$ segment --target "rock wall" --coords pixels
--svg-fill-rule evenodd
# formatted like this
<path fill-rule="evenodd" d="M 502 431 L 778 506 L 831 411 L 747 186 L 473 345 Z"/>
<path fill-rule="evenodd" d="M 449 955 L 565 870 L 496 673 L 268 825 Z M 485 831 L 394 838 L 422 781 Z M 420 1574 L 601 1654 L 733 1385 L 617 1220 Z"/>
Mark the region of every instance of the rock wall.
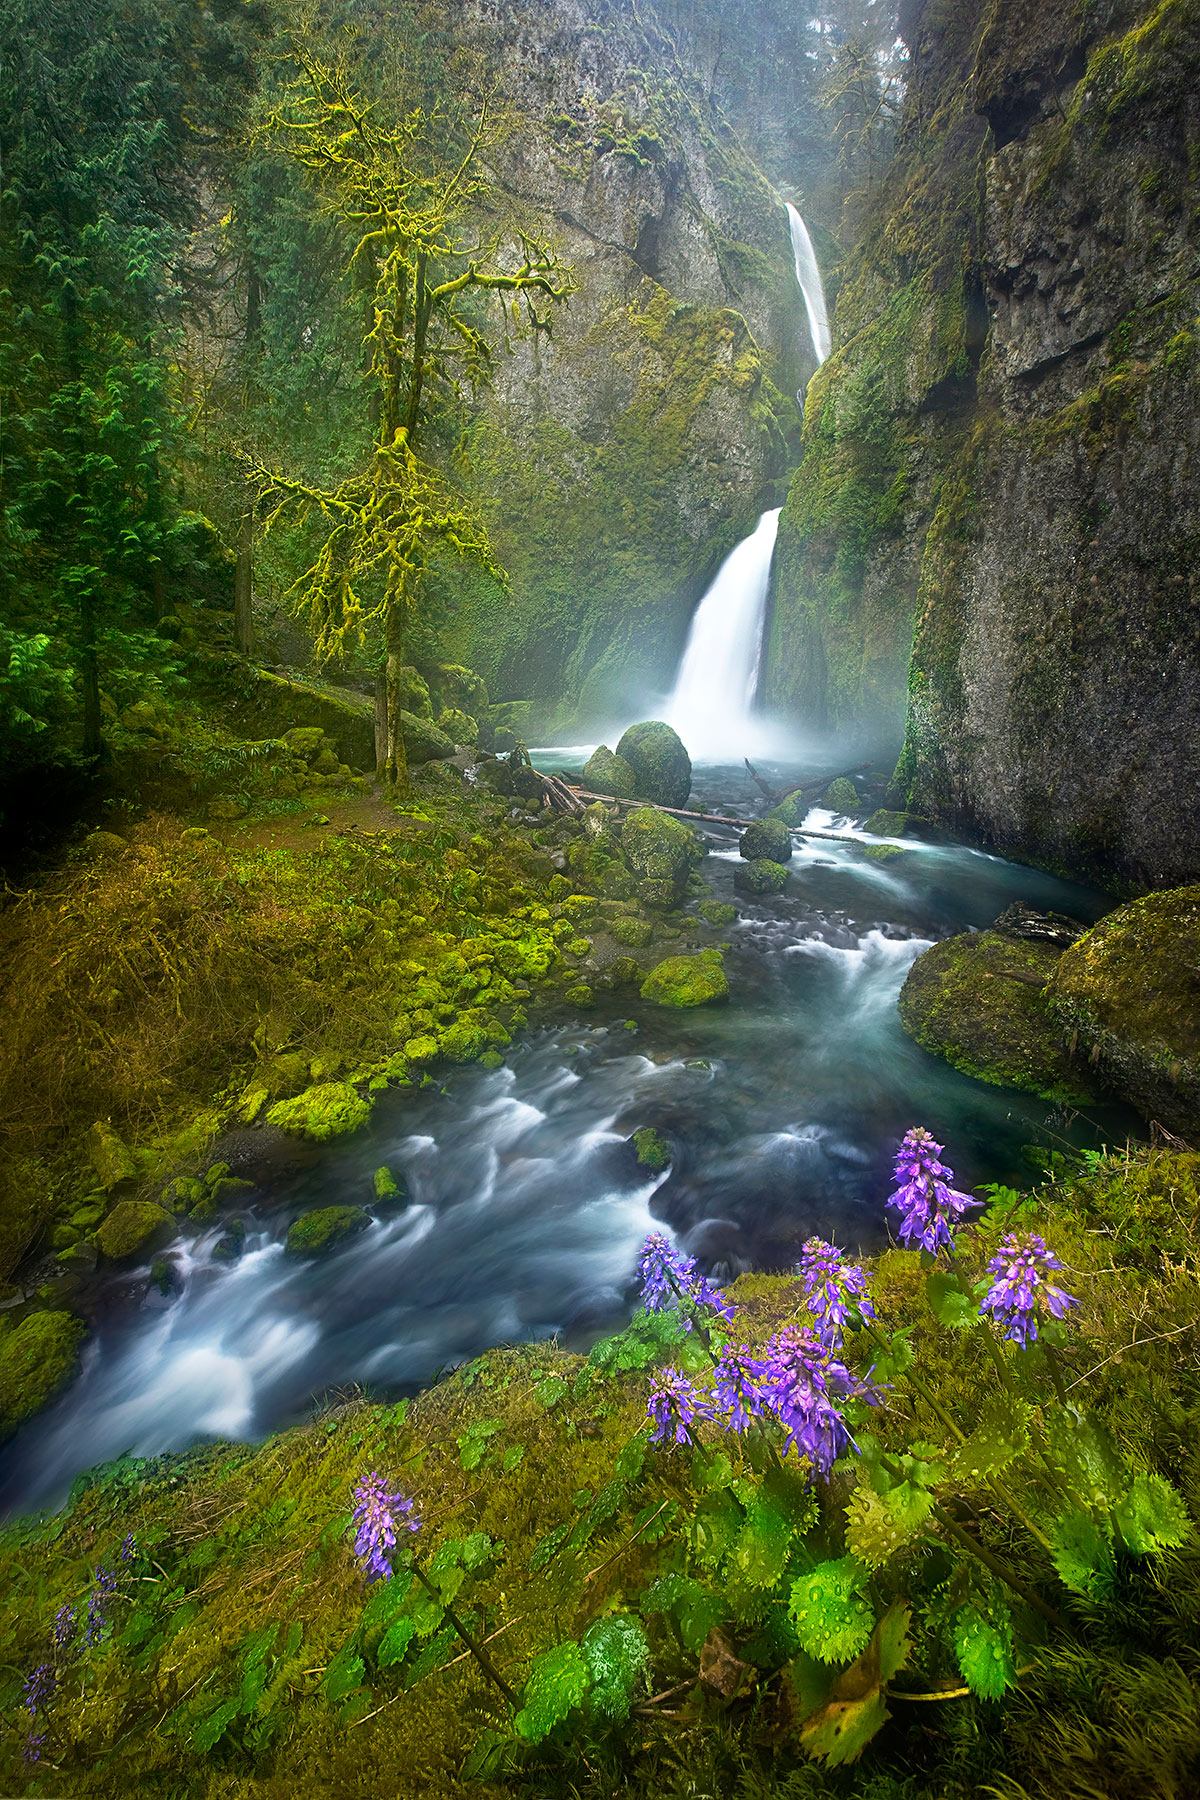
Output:
<path fill-rule="evenodd" d="M 466 458 L 513 589 L 505 595 L 486 577 L 448 582 L 446 638 L 452 655 L 482 671 L 496 695 L 530 698 L 596 725 L 634 716 L 670 683 L 694 605 L 720 559 L 778 494 L 799 420 L 792 394 L 808 373 L 785 215 L 771 185 L 715 97 L 713 45 L 705 31 L 680 29 L 667 8 L 632 8 L 615 0 L 458 0 L 440 10 L 456 42 L 476 49 L 523 122 L 495 159 L 512 204 L 550 227 L 579 287 L 543 330 L 515 317 L 495 388 L 467 441 Z M 762 125 L 779 155 L 787 94 L 775 91 L 776 58 L 763 72 Z"/>
<path fill-rule="evenodd" d="M 907 720 L 897 781 L 906 803 L 1018 857 L 1136 887 L 1183 880 L 1200 867 L 1200 240 L 1200 2 L 1192 0 L 1105 0 L 1073 10 L 1042 0 L 925 0 L 902 14 L 913 72 L 899 158 L 838 307 L 835 356 L 814 383 L 805 425 L 805 455 L 784 515 L 769 677 L 771 695 L 815 723 L 879 744 Z"/>

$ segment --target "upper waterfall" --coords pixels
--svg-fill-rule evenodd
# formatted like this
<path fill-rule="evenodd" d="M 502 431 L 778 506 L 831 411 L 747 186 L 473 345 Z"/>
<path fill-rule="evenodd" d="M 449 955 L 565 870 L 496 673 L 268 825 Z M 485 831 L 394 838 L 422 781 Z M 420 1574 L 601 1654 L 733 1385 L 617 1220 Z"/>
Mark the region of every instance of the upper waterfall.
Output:
<path fill-rule="evenodd" d="M 813 348 L 819 365 L 830 356 L 832 344 L 822 279 L 810 236 L 802 216 L 793 204 L 785 202 L 788 215 L 796 276 L 805 302 Z"/>
<path fill-rule="evenodd" d="M 754 532 L 736 546 L 724 561 L 695 613 L 674 689 L 663 715 L 681 737 L 693 758 L 702 761 L 738 761 L 757 748 L 763 725 L 752 715 L 757 689 L 770 572 L 781 509 L 764 512 Z"/>

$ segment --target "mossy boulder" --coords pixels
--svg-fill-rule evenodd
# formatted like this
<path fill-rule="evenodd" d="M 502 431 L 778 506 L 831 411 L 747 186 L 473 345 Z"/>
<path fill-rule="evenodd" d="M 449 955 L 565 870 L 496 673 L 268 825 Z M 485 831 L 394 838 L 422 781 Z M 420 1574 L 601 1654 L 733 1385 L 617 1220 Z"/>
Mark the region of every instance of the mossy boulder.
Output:
<path fill-rule="evenodd" d="M 87 1330 L 82 1320 L 67 1312 L 45 1312 L 33 1313 L 0 1339 L 0 1438 L 6 1437 L 50 1400 L 72 1379 L 78 1367 L 78 1352 Z"/>
<path fill-rule="evenodd" d="M 403 1178 L 398 1178 L 388 1166 L 381 1166 L 375 1170 L 373 1177 L 373 1193 L 377 1202 L 402 1204 L 407 1198 L 407 1189 Z"/>
<path fill-rule="evenodd" d="M 439 712 L 447 710 L 460 711 L 476 720 L 488 718 L 491 712 L 488 688 L 485 679 L 472 669 L 460 664 L 436 664 L 428 667 L 429 687 Z"/>
<path fill-rule="evenodd" d="M 784 800 L 770 810 L 766 817 L 780 823 L 786 828 L 794 828 L 800 826 L 807 810 L 807 806 L 799 794 L 793 793 L 786 796 Z"/>
<path fill-rule="evenodd" d="M 847 815 L 856 811 L 860 805 L 860 796 L 853 783 L 847 777 L 839 777 L 831 783 L 822 796 L 823 804 L 837 814 Z"/>
<path fill-rule="evenodd" d="M 1043 990 L 1055 972 L 1061 953 L 1052 946 L 1019 940 L 993 931 L 957 935 L 937 943 L 913 963 L 900 994 L 898 1011 L 905 1030 L 917 1043 L 961 1071 L 993 1085 L 1036 1093 L 1047 1099 L 1077 1104 L 1091 1099 L 1084 1080 L 1072 1066 L 1061 1027 Z"/>
<path fill-rule="evenodd" d="M 249 721 L 266 734 L 285 741 L 295 749 L 298 731 L 320 732 L 334 741 L 344 762 L 354 768 L 371 769 L 375 763 L 374 705 L 371 699 L 347 689 L 284 677 L 263 669 L 254 670 L 251 690 L 233 709 L 238 722 Z"/>
<path fill-rule="evenodd" d="M 430 719 L 421 718 L 401 709 L 400 722 L 407 759 L 410 765 L 417 766 L 451 757 L 455 751 L 454 741 Z"/>
<path fill-rule="evenodd" d="M 1080 1053 L 1086 1053 L 1108 1085 L 1150 1119 L 1200 1144 L 1200 885 L 1149 893 L 1109 914 L 1059 957 L 1048 992 L 1050 1008 Z"/>
<path fill-rule="evenodd" d="M 768 859 L 780 864 L 785 864 L 791 859 L 793 852 L 792 840 L 788 829 L 779 818 L 766 817 L 751 823 L 743 834 L 739 846 L 741 856 L 748 860 Z"/>
<path fill-rule="evenodd" d="M 905 834 L 910 824 L 910 815 L 905 811 L 900 811 L 883 808 L 872 813 L 865 823 L 864 829 L 871 834 L 887 837 L 899 837 Z"/>
<path fill-rule="evenodd" d="M 697 907 L 697 914 L 712 927 L 721 927 L 730 923 L 737 917 L 737 909 L 735 905 L 713 899 L 706 899 L 701 901 Z"/>
<path fill-rule="evenodd" d="M 466 1020 L 460 1020 L 442 1033 L 440 1041 L 441 1053 L 452 1061 L 462 1063 L 477 1059 L 488 1047 L 488 1037 L 479 1025 Z"/>
<path fill-rule="evenodd" d="M 109 1190 L 136 1176 L 136 1165 L 130 1151 L 113 1127 L 106 1121 L 96 1121 L 84 1135 L 84 1148 L 103 1188 Z"/>
<path fill-rule="evenodd" d="M 685 806 L 690 792 L 692 767 L 688 752 L 676 732 L 663 721 L 647 721 L 630 726 L 621 737 L 615 754 L 633 769 L 636 796 L 663 805 L 679 808 Z"/>
<path fill-rule="evenodd" d="M 652 1171 L 657 1172 L 667 1167 L 671 1160 L 671 1148 L 666 1138 L 654 1128 L 644 1127 L 633 1133 L 633 1141 L 639 1165 Z"/>
<path fill-rule="evenodd" d="M 290 1227 L 285 1244 L 286 1255 L 294 1257 L 313 1256 L 326 1253 L 371 1224 L 370 1214 L 359 1206 L 332 1206 L 311 1211 L 298 1217 Z"/>
<path fill-rule="evenodd" d="M 460 708 L 447 707 L 438 715 L 437 728 L 457 746 L 475 748 L 479 740 L 479 724 L 475 718 Z"/>
<path fill-rule="evenodd" d="M 130 1200 L 119 1203 L 108 1216 L 94 1235 L 99 1251 L 112 1260 L 124 1260 L 157 1247 L 174 1235 L 175 1223 L 171 1214 L 156 1203 Z"/>
<path fill-rule="evenodd" d="M 757 896 L 769 895 L 783 891 L 790 881 L 789 871 L 779 862 L 769 858 L 758 858 L 735 866 L 733 877 L 734 886 L 737 891 Z"/>
<path fill-rule="evenodd" d="M 653 928 L 650 921 L 636 916 L 618 916 L 611 921 L 608 928 L 612 936 L 620 943 L 632 948 L 642 948 L 650 942 Z"/>
<path fill-rule="evenodd" d="M 328 1082 L 310 1087 L 296 1097 L 276 1103 L 267 1114 L 267 1122 L 299 1136 L 324 1141 L 350 1134 L 366 1123 L 371 1114 L 371 1103 L 365 1099 L 348 1083 Z"/>
<path fill-rule="evenodd" d="M 592 754 L 583 768 L 582 779 L 583 785 L 592 791 L 618 798 L 633 798 L 638 794 L 637 780 L 633 767 L 625 757 L 611 751 L 607 745 L 600 745 Z"/>
<path fill-rule="evenodd" d="M 656 887 L 653 897 L 641 895 L 650 904 L 669 907 L 683 897 L 691 872 L 705 859 L 705 846 L 692 826 L 652 807 L 634 809 L 627 818 L 621 832 L 621 848 L 626 862 L 642 883 L 662 884 L 662 892 Z"/>
<path fill-rule="evenodd" d="M 640 991 L 643 999 L 661 1005 L 678 1008 L 690 1007 L 725 999 L 729 992 L 721 953 L 716 950 L 706 950 L 699 953 L 668 958 L 653 970 L 642 985 Z"/>

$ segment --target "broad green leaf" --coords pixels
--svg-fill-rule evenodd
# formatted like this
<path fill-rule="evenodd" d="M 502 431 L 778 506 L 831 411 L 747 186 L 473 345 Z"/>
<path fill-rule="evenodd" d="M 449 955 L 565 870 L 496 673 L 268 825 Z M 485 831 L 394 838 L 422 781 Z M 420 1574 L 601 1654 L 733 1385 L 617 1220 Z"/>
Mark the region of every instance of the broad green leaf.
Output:
<path fill-rule="evenodd" d="M 524 1445 L 516 1444 L 511 1446 L 505 1451 L 502 1463 L 502 1469 L 505 1474 L 509 1473 L 520 1464 L 525 1454 Z"/>
<path fill-rule="evenodd" d="M 911 1611 L 899 1601 L 894 1601 L 880 1621 L 875 1632 L 881 1681 L 888 1682 L 906 1664 L 911 1646 L 909 1631 L 911 1620 Z"/>
<path fill-rule="evenodd" d="M 705 1497 L 696 1508 L 692 1523 L 692 1547 L 698 1562 L 706 1569 L 714 1569 L 731 1550 L 743 1527 L 745 1512 L 728 1490 L 718 1490 Z"/>
<path fill-rule="evenodd" d="M 587 1661 L 578 1643 L 570 1642 L 544 1652 L 535 1659 L 524 1691 L 522 1708 L 513 1721 L 518 1733 L 529 1742 L 538 1743 L 582 1701 L 590 1686 L 591 1677 Z"/>
<path fill-rule="evenodd" d="M 720 1490 L 729 1486 L 734 1479 L 734 1469 L 730 1458 L 723 1451 L 714 1453 L 699 1448 L 692 1458 L 692 1478 L 698 1491 Z"/>
<path fill-rule="evenodd" d="M 1029 1409 L 1006 1396 L 997 1396 L 988 1403 L 970 1435 L 955 1451 L 951 1460 L 951 1473 L 956 1481 L 966 1483 L 978 1481 L 1007 1467 L 1027 1450 L 1029 1442 Z"/>
<path fill-rule="evenodd" d="M 1114 1591 L 1116 1571 L 1111 1545 L 1090 1513 L 1076 1510 L 1055 1522 L 1051 1530 L 1054 1566 L 1061 1579 L 1068 1588 L 1094 1599 L 1105 1598 Z"/>
<path fill-rule="evenodd" d="M 228 1726 L 240 1710 L 240 1697 L 234 1697 L 223 1702 L 198 1723 L 192 1732 L 192 1747 L 202 1755 L 212 1749 L 224 1734 Z"/>
<path fill-rule="evenodd" d="M 386 1624 L 401 1610 L 414 1579 L 407 1573 L 400 1573 L 374 1584 L 362 1615 L 363 1626 Z"/>
<path fill-rule="evenodd" d="M 1192 1525 L 1183 1499 L 1166 1479 L 1154 1473 L 1142 1472 L 1136 1476 L 1127 1495 L 1113 1510 L 1113 1519 L 1125 1547 L 1136 1556 L 1183 1544 L 1192 1533 Z"/>
<path fill-rule="evenodd" d="M 502 1421 L 492 1419 L 474 1422 L 457 1440 L 461 1466 L 469 1471 L 477 1467 L 486 1453 L 490 1439 L 502 1429 Z"/>
<path fill-rule="evenodd" d="M 973 1693 L 984 1699 L 1000 1699 L 1015 1678 L 1011 1628 L 988 1619 L 975 1605 L 966 1605 L 955 1616 L 954 1635 L 957 1658 L 964 1678 Z"/>
<path fill-rule="evenodd" d="M 650 1650 L 643 1628 L 638 1620 L 628 1615 L 614 1615 L 596 1622 L 582 1639 L 582 1647 L 592 1683 L 589 1701 L 595 1710 L 612 1721 L 622 1723 L 628 1718 L 634 1694 L 649 1660 Z"/>
<path fill-rule="evenodd" d="M 531 1572 L 538 1572 L 550 1562 L 560 1549 L 573 1528 L 570 1523 L 563 1523 L 542 1539 L 531 1554 L 528 1565 Z"/>
<path fill-rule="evenodd" d="M 912 1366 L 915 1356 L 907 1331 L 898 1331 L 891 1336 L 887 1350 L 876 1359 L 873 1369 L 873 1380 L 880 1386 L 891 1385 Z"/>
<path fill-rule="evenodd" d="M 857 1760 L 890 1716 L 881 1693 L 876 1687 L 861 1699 L 838 1699 L 833 1695 L 801 1729 L 801 1742 L 809 1756 L 822 1761 L 828 1766 L 840 1766 Z"/>
<path fill-rule="evenodd" d="M 541 1404 L 546 1410 L 550 1410 L 570 1392 L 570 1384 L 556 1376 L 548 1376 L 536 1385 L 535 1391 Z"/>
<path fill-rule="evenodd" d="M 726 1601 L 714 1595 L 701 1583 L 692 1577 L 673 1572 L 656 1580 L 643 1596 L 641 1607 L 644 1612 L 664 1612 L 677 1621 L 684 1646 L 696 1655 L 713 1627 L 725 1623 L 729 1617 L 729 1607 Z"/>
<path fill-rule="evenodd" d="M 378 1648 L 376 1659 L 380 1667 L 386 1667 L 402 1660 L 415 1634 L 413 1619 L 406 1617 L 400 1617 L 388 1628 Z"/>
<path fill-rule="evenodd" d="M 784 1512 L 760 1496 L 753 1501 L 733 1550 L 733 1562 L 743 1580 L 751 1587 L 766 1588 L 774 1586 L 782 1574 L 792 1533 L 792 1523 Z"/>
<path fill-rule="evenodd" d="M 926 1278 L 926 1296 L 931 1309 L 940 1323 L 953 1330 L 965 1329 L 978 1321 L 980 1315 L 978 1302 L 973 1296 L 963 1293 L 955 1276 L 944 1269 L 934 1269 Z"/>
<path fill-rule="evenodd" d="M 474 1570 L 484 1565 L 494 1556 L 496 1547 L 489 1535 L 483 1532 L 476 1532 L 470 1534 L 461 1541 L 461 1559 L 467 1570 Z"/>
<path fill-rule="evenodd" d="M 365 1672 L 363 1661 L 348 1644 L 333 1660 L 326 1671 L 324 1687 L 327 1699 L 332 1703 L 342 1699 L 361 1683 Z"/>
<path fill-rule="evenodd" d="M 798 1578 L 792 1587 L 790 1609 L 803 1648 L 823 1661 L 833 1662 L 856 1656 L 870 1639 L 873 1623 L 870 1608 L 857 1591 L 865 1582 L 868 1572 L 853 1555 L 827 1562 Z"/>

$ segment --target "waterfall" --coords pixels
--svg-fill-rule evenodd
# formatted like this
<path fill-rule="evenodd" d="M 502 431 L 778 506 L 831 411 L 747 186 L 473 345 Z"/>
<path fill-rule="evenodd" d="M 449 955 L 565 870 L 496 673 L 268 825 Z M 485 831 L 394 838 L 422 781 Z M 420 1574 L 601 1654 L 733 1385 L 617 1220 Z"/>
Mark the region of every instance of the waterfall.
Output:
<path fill-rule="evenodd" d="M 796 276 L 805 302 L 811 339 L 818 366 L 827 359 L 831 350 L 831 338 L 821 275 L 809 233 L 802 217 L 794 204 L 785 203 L 789 221 Z"/>
<path fill-rule="evenodd" d="M 674 689 L 663 715 L 681 737 L 694 760 L 715 762 L 740 759 L 757 749 L 763 728 L 753 715 L 758 679 L 770 571 L 781 509 L 764 512 L 754 532 L 735 547 L 723 563 L 695 613 Z"/>

